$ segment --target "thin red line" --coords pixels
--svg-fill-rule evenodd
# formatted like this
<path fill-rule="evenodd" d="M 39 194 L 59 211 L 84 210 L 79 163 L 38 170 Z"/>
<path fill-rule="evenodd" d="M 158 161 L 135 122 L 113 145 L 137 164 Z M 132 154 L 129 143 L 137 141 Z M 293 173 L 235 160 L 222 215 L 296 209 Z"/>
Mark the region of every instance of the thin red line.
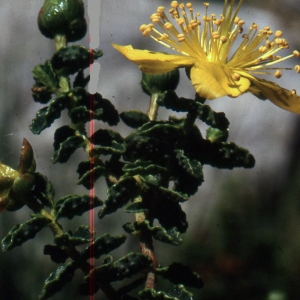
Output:
<path fill-rule="evenodd" d="M 89 191 L 90 199 L 90 210 L 89 215 L 90 237 L 90 270 L 91 272 L 94 268 L 95 264 L 94 259 L 94 246 L 93 242 L 94 236 L 94 226 L 95 228 L 94 221 L 94 203 L 93 198 L 95 194 L 94 181 L 94 170 L 93 172 L 94 163 L 93 165 L 94 160 L 93 153 L 94 145 L 93 141 L 94 142 L 92 137 L 95 131 L 94 122 L 92 116 L 94 108 L 94 95 L 90 94 L 89 98 L 90 104 L 90 112 L 91 110 L 89 127 L 90 141 L 90 193 Z M 90 280 L 90 300 L 94 300 L 94 295 L 93 291 L 95 290 L 95 280 L 94 276 L 91 275 Z M 93 59 L 92 49 L 90 49 L 90 73 L 91 75 Z M 90 36 L 90 40 L 91 42 L 91 38 Z"/>

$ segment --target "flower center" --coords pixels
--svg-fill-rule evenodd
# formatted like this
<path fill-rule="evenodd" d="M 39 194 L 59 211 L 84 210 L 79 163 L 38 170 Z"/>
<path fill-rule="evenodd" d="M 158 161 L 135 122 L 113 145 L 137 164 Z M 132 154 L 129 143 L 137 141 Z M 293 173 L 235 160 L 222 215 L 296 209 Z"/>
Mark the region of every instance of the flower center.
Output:
<path fill-rule="evenodd" d="M 243 25 L 246 23 L 237 16 L 239 10 L 244 0 L 240 0 L 235 10 L 234 7 L 235 0 L 225 0 L 222 14 L 217 18 L 215 14 L 208 15 L 208 11 L 209 3 L 204 3 L 206 10 L 205 14 L 200 22 L 200 13 L 194 13 L 193 5 L 190 3 L 180 4 L 176 1 L 172 1 L 169 12 L 171 17 L 169 19 L 165 13 L 165 8 L 162 6 L 158 7 L 156 12 L 150 16 L 152 23 L 141 25 L 140 29 L 144 36 L 150 35 L 154 40 L 167 47 L 188 56 L 193 57 L 198 60 L 203 60 L 220 64 L 226 64 L 226 67 L 238 78 L 240 73 L 245 72 L 253 74 L 274 74 L 275 78 L 280 78 L 282 74 L 280 70 L 289 70 L 292 68 L 274 68 L 272 66 L 295 56 L 300 57 L 299 51 L 294 51 L 289 56 L 282 57 L 276 54 L 281 50 L 289 48 L 289 43 L 282 37 L 282 33 L 279 29 L 274 33 L 268 26 L 260 31 L 254 22 L 250 27 L 247 33 L 244 33 Z M 238 38 L 242 39 L 239 45 L 233 50 Z M 300 66 L 296 66 L 295 69 L 300 74 Z M 170 19 L 175 19 L 177 26 L 172 23 Z M 159 27 L 160 31 L 155 28 L 155 24 Z"/>

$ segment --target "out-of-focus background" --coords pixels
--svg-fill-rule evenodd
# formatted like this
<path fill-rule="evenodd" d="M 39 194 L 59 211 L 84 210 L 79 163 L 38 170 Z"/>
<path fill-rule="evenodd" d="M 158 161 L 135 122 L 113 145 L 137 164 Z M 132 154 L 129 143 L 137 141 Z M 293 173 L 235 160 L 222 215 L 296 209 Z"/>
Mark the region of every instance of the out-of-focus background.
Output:
<path fill-rule="evenodd" d="M 177 248 L 162 244 L 155 244 L 158 262 L 167 265 L 175 260 L 190 265 L 201 275 L 204 281 L 204 287 L 201 291 L 193 290 L 195 300 L 291 300 L 300 299 L 300 196 L 300 116 L 281 110 L 268 101 L 262 101 L 251 95 L 245 95 L 236 99 L 224 98 L 208 102 L 215 111 L 224 111 L 231 123 L 229 140 L 250 150 L 256 159 L 256 166 L 251 170 L 237 169 L 232 171 L 215 169 L 204 166 L 205 181 L 195 196 L 183 206 L 189 219 L 189 229 L 183 236 L 184 244 Z M 0 25 L 1 30 L 0 55 L 0 161 L 14 168 L 18 167 L 20 147 L 24 136 L 34 148 L 38 171 L 48 176 L 54 182 L 57 198 L 70 193 L 87 193 L 85 189 L 75 185 L 77 178 L 76 170 L 79 162 L 85 158 L 79 149 L 66 164 L 52 165 L 50 159 L 53 153 L 53 132 L 67 121 L 67 117 L 62 118 L 38 136 L 34 136 L 28 128 L 36 112 L 42 106 L 32 100 L 30 89 L 33 83 L 31 71 L 36 64 L 42 63 L 53 54 L 54 47 L 52 42 L 41 35 L 37 27 L 36 18 L 43 1 L 29 0 L 2 1 L 0 3 Z M 142 37 L 138 26 L 150 22 L 149 17 L 159 5 L 169 6 L 171 1 L 159 0 L 101 0 L 100 26 L 100 47 L 105 54 L 100 60 L 101 69 L 98 90 L 104 97 L 110 99 L 120 112 L 129 109 L 146 110 L 149 98 L 140 89 L 141 74 L 137 67 L 111 48 L 110 42 L 126 45 L 131 44 L 136 48 L 163 51 L 168 51 L 150 39 Z M 53 244 L 53 237 L 49 230 L 43 230 L 35 238 L 7 253 L 0 253 L 0 300 L 37 299 L 44 281 L 56 267 L 49 257 L 43 256 L 43 244 Z M 262 28 L 268 25 L 274 30 L 281 29 L 291 46 L 286 55 L 295 49 L 300 50 L 300 8 L 298 0 L 256 0 L 246 1 L 238 15 L 246 21 L 245 30 L 253 21 Z M 99 236 L 107 231 L 114 234 L 122 233 L 122 224 L 131 220 L 132 216 L 119 211 L 117 220 L 109 216 L 100 221 L 96 217 L 96 229 Z M 2 239 L 12 227 L 28 219 L 30 211 L 25 209 L 15 212 L 3 212 L 0 216 L 0 238 Z M 51 299 L 85 299 L 77 295 L 76 284 L 81 281 L 81 274 L 77 273 L 74 281 Z M 286 88 L 300 90 L 300 77 L 293 71 L 286 71 L 278 83 Z M 183 70 L 180 84 L 177 90 L 179 96 L 194 98 L 194 90 Z M 71 229 L 82 223 L 89 224 L 89 214 L 62 223 L 65 229 Z M 116 259 L 124 252 L 139 250 L 136 240 L 129 237 L 129 241 L 119 252 L 115 252 Z M 209 12 L 218 15 L 222 12 L 223 1 L 211 0 Z M 95 191 L 102 199 L 105 194 L 105 187 L 100 180 Z M 193 1 L 195 11 L 204 12 L 203 1 Z M 293 67 L 297 60 L 286 61 L 285 67 Z M 158 118 L 166 118 L 167 110 L 160 110 Z M 120 125 L 118 129 L 125 135 L 129 132 Z M 79 43 L 89 46 L 87 37 Z M 95 299 L 105 299 L 100 292 Z M 163 288 L 164 282 L 159 282 L 158 287 Z"/>

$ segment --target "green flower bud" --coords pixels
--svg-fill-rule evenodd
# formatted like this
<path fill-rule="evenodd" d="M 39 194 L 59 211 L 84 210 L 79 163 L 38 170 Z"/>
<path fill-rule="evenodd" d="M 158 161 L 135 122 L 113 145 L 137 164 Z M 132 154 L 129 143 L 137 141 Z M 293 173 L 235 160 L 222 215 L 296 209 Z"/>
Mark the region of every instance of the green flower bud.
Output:
<path fill-rule="evenodd" d="M 38 26 L 42 34 L 47 37 L 53 39 L 58 35 L 65 35 L 68 42 L 72 42 L 82 39 L 86 33 L 87 29 L 86 19 L 85 21 L 84 16 L 84 6 L 82 0 L 45 0 L 44 4 L 39 13 L 38 18 Z"/>
<path fill-rule="evenodd" d="M 35 176 L 32 174 L 26 173 L 26 174 L 18 176 L 14 181 L 12 187 L 13 195 L 21 198 L 22 196 L 23 195 L 27 193 L 33 188 L 35 181 Z"/>
<path fill-rule="evenodd" d="M 148 74 L 144 73 L 142 74 L 142 78 L 141 85 L 144 92 L 149 95 L 162 93 L 166 91 L 166 90 L 170 90 L 174 91 L 176 88 L 179 82 L 180 74 L 179 76 L 179 71 L 180 70 L 176 69 L 167 73 L 159 74 Z"/>
<path fill-rule="evenodd" d="M 31 146 L 29 142 L 24 138 L 21 150 L 20 163 L 18 169 L 18 171 L 22 174 L 24 174 L 28 172 L 33 173 L 35 172 L 36 165 L 35 160 L 33 156 L 33 151 Z"/>

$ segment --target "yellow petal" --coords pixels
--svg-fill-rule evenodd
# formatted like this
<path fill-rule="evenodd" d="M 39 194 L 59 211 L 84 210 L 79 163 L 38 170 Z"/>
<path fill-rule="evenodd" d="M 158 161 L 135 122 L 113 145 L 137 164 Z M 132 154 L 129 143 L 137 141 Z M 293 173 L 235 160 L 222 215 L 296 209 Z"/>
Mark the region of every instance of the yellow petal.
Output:
<path fill-rule="evenodd" d="M 133 49 L 131 45 L 126 46 L 122 46 L 118 45 L 112 43 L 112 46 L 132 62 L 138 64 L 140 69 L 145 73 L 156 74 L 160 74 L 168 72 L 181 67 L 192 66 L 196 59 L 188 56 L 180 55 L 176 55 L 166 54 L 158 52 L 153 52 L 146 50 Z"/>
<path fill-rule="evenodd" d="M 190 76 L 194 87 L 198 95 L 203 98 L 211 100 L 217 98 L 227 95 L 231 97 L 236 97 L 247 90 L 250 85 L 250 80 L 241 76 L 239 81 L 232 81 L 232 72 L 224 65 L 219 64 L 211 62 L 203 61 L 197 61 L 191 69 Z"/>
<path fill-rule="evenodd" d="M 254 86 L 254 95 L 257 88 L 260 92 L 259 97 L 260 99 L 262 95 L 266 98 L 269 99 L 272 103 L 281 108 L 289 111 L 295 113 L 300 114 L 300 98 L 298 95 L 294 94 L 290 91 L 281 87 L 277 84 L 273 82 L 253 77 L 251 82 Z M 252 92 L 252 87 L 250 87 L 248 92 Z"/>

